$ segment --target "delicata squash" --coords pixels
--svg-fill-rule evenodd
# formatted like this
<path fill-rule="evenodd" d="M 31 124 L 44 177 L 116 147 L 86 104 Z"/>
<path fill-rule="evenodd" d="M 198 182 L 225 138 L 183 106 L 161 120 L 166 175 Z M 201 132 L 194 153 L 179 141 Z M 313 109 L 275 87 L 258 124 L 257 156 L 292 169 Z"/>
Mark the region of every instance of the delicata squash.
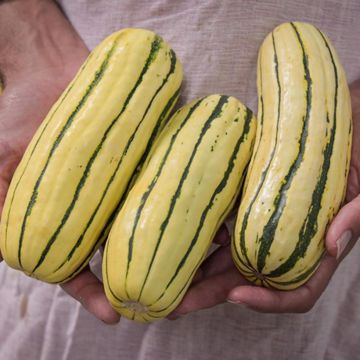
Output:
<path fill-rule="evenodd" d="M 140 29 L 125 29 L 109 36 L 94 49 L 76 76 L 54 105 L 31 141 L 13 177 L 2 212 L 0 245 L 2 256 L 11 267 L 21 270 L 33 277 L 52 283 L 64 282 L 79 272 L 86 264 L 104 239 L 119 204 L 140 161 L 149 150 L 154 139 L 165 123 L 170 111 L 177 100 L 182 79 L 182 67 L 174 52 L 164 40 L 151 31 Z"/>
<path fill-rule="evenodd" d="M 295 22 L 280 25 L 267 36 L 260 49 L 258 59 L 257 83 L 259 103 L 256 141 L 246 180 L 232 241 L 232 252 L 235 263 L 245 277 L 256 284 L 285 290 L 295 288 L 307 281 L 317 268 L 324 252 L 324 239 L 326 227 L 337 212 L 344 198 L 350 161 L 352 134 L 351 104 L 346 76 L 335 50 L 326 35 L 310 24 Z"/>
<path fill-rule="evenodd" d="M 245 169 L 250 159 L 256 128 L 255 118 L 250 110 L 233 97 L 215 95 L 211 95 L 186 105 L 176 112 L 165 128 L 156 142 L 134 185 L 128 195 L 113 225 L 104 251 L 103 268 L 103 277 L 106 294 L 113 307 L 125 317 L 139 321 L 152 321 L 166 316 L 178 305 L 186 291 L 197 269 L 206 255 L 215 234 L 232 207 L 241 187 Z"/>

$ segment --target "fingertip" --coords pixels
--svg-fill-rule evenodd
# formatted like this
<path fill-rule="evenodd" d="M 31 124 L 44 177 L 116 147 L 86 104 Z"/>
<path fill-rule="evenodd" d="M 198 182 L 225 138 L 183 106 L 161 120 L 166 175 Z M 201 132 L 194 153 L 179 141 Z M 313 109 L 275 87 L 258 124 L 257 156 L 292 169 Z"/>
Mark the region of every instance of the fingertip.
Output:
<path fill-rule="evenodd" d="M 115 310 L 111 309 L 106 309 L 108 310 L 103 311 L 103 315 L 101 316 L 101 320 L 106 324 L 110 325 L 114 325 L 118 324 L 120 320 L 120 316 Z"/>
<path fill-rule="evenodd" d="M 88 294 L 86 292 L 84 295 L 85 297 L 79 300 L 85 309 L 94 316 L 103 322 L 107 324 L 114 324 L 118 323 L 120 319 L 120 315 L 113 308 L 106 297 L 103 291 L 102 284 L 101 286 L 101 282 L 96 289 L 92 289 Z"/>
<path fill-rule="evenodd" d="M 326 249 L 329 255 L 333 257 L 337 257 L 338 248 L 337 244 L 338 240 L 342 237 L 344 233 L 348 231 L 348 220 L 344 213 L 346 213 L 346 209 L 344 207 L 332 221 L 326 233 L 325 239 L 325 243 Z"/>
<path fill-rule="evenodd" d="M 328 254 L 339 259 L 344 250 L 352 239 L 357 237 L 360 233 L 360 225 L 358 221 L 358 217 L 360 212 L 360 197 L 354 198 L 354 200 L 343 207 L 332 221 L 326 234 L 325 241 L 326 247 Z"/>
<path fill-rule="evenodd" d="M 66 292 L 76 300 L 80 302 L 85 309 L 94 316 L 106 324 L 115 324 L 119 322 L 120 316 L 113 308 L 106 297 L 101 281 L 87 268 L 68 282 L 61 285 Z"/>
<path fill-rule="evenodd" d="M 190 312 L 199 310 L 198 309 L 198 300 L 195 292 L 190 288 L 180 303 L 173 312 L 168 315 L 169 320 L 174 320 L 178 318 L 179 316 L 183 316 L 189 313 Z"/>
<path fill-rule="evenodd" d="M 173 321 L 178 319 L 182 316 L 186 314 L 181 314 L 175 311 L 173 311 L 173 312 L 169 314 L 166 318 L 168 320 Z"/>
<path fill-rule="evenodd" d="M 238 286 L 230 291 L 227 298 L 227 301 L 231 303 L 238 304 L 243 304 L 250 305 L 254 302 L 253 301 L 256 297 L 258 302 L 260 299 L 258 295 L 261 295 L 262 290 L 267 290 L 265 289 L 260 287 L 250 286 Z"/>
<path fill-rule="evenodd" d="M 120 320 L 120 316 L 112 307 L 106 298 L 105 294 L 99 292 L 97 295 L 93 294 L 92 297 L 88 299 L 85 303 L 82 303 L 87 311 L 103 322 L 107 324 L 117 324 Z"/>
<path fill-rule="evenodd" d="M 259 312 L 271 313 L 275 313 L 282 312 L 281 300 L 278 295 L 277 291 L 271 290 L 263 287 L 257 286 L 241 286 L 233 289 L 229 294 L 227 300 L 230 303 L 242 305 Z"/>

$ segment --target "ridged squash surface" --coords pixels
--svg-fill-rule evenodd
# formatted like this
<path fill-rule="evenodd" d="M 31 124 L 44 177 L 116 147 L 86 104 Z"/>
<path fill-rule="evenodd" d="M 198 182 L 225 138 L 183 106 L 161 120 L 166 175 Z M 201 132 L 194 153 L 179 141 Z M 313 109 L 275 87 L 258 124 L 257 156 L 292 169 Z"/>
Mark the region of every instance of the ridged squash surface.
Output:
<path fill-rule="evenodd" d="M 350 161 L 352 134 L 351 104 L 346 76 L 337 54 L 326 35 L 310 24 L 296 22 L 281 24 L 267 36 L 259 50 L 258 63 L 258 125 L 255 145 L 236 222 L 232 244 L 233 259 L 241 272 L 250 280 L 257 284 L 285 290 L 295 288 L 306 282 L 318 267 L 325 250 L 324 243 L 325 230 L 338 210 L 344 198 Z"/>
<path fill-rule="evenodd" d="M 113 307 L 125 317 L 139 321 L 152 321 L 166 316 L 179 304 L 195 273 L 207 253 L 216 232 L 231 209 L 240 190 L 245 169 L 250 159 L 256 128 L 255 119 L 251 111 L 233 97 L 212 95 L 190 103 L 177 111 L 157 140 L 139 176 L 127 197 L 113 225 L 104 251 L 103 270 L 103 277 L 106 294 Z"/>
<path fill-rule="evenodd" d="M 62 282 L 71 278 L 85 266 L 104 238 L 122 197 L 138 164 L 149 149 L 154 139 L 164 124 L 171 109 L 178 97 L 182 78 L 182 68 L 173 51 L 166 42 L 153 32 L 141 29 L 125 29 L 109 36 L 94 49 L 74 79 L 53 106 L 29 145 L 13 177 L 3 209 L 0 232 L 1 236 L 0 246 L 3 257 L 10 266 L 23 271 L 30 276 L 52 283 Z"/>

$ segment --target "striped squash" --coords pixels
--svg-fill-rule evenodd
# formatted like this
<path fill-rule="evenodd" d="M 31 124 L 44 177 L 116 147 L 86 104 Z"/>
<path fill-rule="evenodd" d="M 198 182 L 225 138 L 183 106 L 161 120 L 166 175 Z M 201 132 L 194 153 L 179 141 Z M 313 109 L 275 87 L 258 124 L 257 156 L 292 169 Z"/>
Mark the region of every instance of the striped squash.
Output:
<path fill-rule="evenodd" d="M 113 225 L 104 251 L 103 270 L 104 287 L 109 301 L 118 312 L 127 318 L 139 321 L 152 321 L 166 316 L 178 305 L 191 282 L 193 275 L 206 255 L 214 235 L 231 208 L 239 191 L 245 169 L 250 159 L 256 128 L 255 119 L 250 111 L 233 97 L 211 95 L 186 105 L 177 111 L 156 142 L 135 184 L 125 201 Z"/>
<path fill-rule="evenodd" d="M 349 91 L 345 74 L 335 51 L 326 36 L 310 24 L 297 22 L 281 24 L 266 37 L 259 51 L 257 80 L 259 103 L 257 136 L 244 188 L 244 194 L 238 213 L 232 244 L 233 259 L 243 275 L 256 284 L 289 291 L 303 284 L 316 271 L 324 252 L 324 238 L 326 227 L 337 212 L 344 198 L 349 168 L 352 134 L 351 108 Z"/>
<path fill-rule="evenodd" d="M 178 97 L 182 78 L 182 67 L 169 45 L 153 32 L 141 29 L 125 29 L 111 35 L 96 47 L 65 91 L 54 105 L 31 141 L 13 177 L 3 209 L 1 225 L 1 252 L 6 262 L 12 267 L 23 271 L 30 276 L 52 283 L 64 282 L 79 272 L 86 264 L 105 238 L 108 229 L 124 193 L 139 162 L 148 151 L 154 139 L 164 125 L 170 111 Z"/>

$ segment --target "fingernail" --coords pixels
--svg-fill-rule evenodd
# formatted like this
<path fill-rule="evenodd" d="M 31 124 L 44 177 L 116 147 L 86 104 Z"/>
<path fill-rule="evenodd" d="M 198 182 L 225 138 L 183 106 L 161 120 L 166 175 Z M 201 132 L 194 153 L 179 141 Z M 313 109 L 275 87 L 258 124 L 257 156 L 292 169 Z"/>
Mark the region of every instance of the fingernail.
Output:
<path fill-rule="evenodd" d="M 103 323 L 110 326 L 114 326 L 118 324 L 119 322 L 119 320 L 108 322 L 110 321 L 106 321 L 102 319 L 100 319 Z"/>
<path fill-rule="evenodd" d="M 349 229 L 342 234 L 336 242 L 337 250 L 337 254 L 336 259 L 338 260 L 348 244 L 352 237 L 352 233 Z"/>
<path fill-rule="evenodd" d="M 227 299 L 227 302 L 232 304 L 241 305 L 245 305 L 245 303 L 240 300 Z"/>
<path fill-rule="evenodd" d="M 181 314 L 174 312 L 170 314 L 167 316 L 168 321 L 169 320 L 176 320 L 180 318 L 181 316 Z"/>

